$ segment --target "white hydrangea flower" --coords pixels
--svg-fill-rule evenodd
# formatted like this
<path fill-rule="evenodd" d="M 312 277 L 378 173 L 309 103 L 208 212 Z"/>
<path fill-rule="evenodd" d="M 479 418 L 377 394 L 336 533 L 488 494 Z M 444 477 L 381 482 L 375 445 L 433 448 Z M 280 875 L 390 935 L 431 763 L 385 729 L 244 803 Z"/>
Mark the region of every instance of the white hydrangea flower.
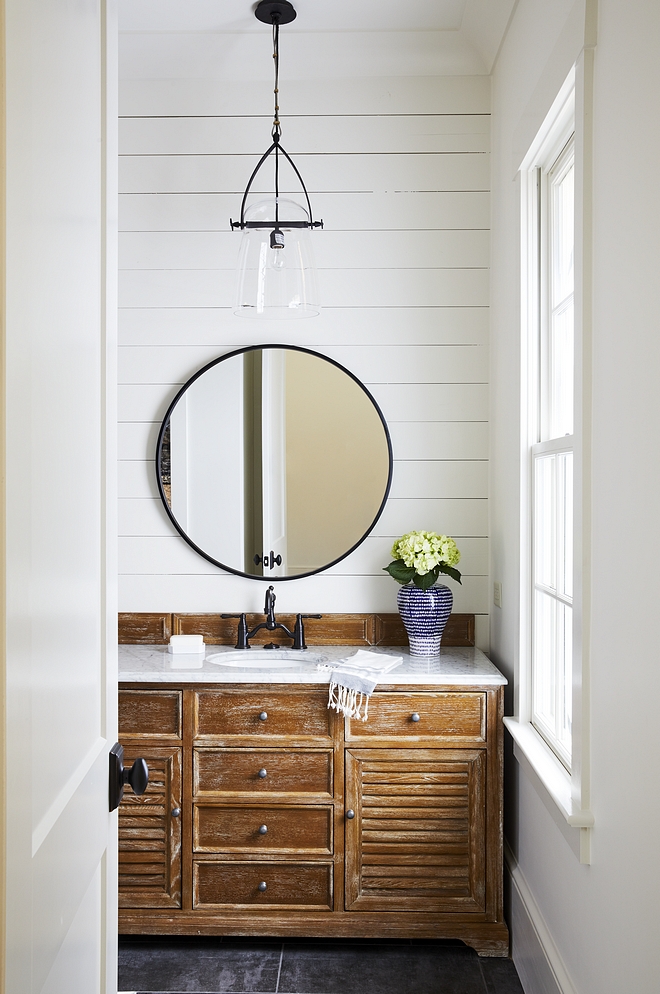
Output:
<path fill-rule="evenodd" d="M 425 575 L 439 565 L 454 566 L 460 561 L 460 553 L 454 541 L 451 537 L 433 532 L 420 531 L 407 533 L 395 542 L 390 553 L 395 560 L 403 560 L 406 566 L 413 567 L 418 575 Z"/>

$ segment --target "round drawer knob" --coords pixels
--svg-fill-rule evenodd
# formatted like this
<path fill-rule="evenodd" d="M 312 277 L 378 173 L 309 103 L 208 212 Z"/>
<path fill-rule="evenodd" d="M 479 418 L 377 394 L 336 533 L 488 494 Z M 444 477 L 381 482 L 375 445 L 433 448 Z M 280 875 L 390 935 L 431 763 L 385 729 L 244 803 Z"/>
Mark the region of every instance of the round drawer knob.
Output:
<path fill-rule="evenodd" d="M 419 722 L 420 721 L 420 717 L 419 713 L 415 712 L 411 714 L 411 721 L 415 723 Z"/>
<path fill-rule="evenodd" d="M 267 777 L 267 771 L 264 767 L 258 771 L 258 774 L 259 778 L 263 778 L 262 779 Z"/>
<path fill-rule="evenodd" d="M 265 892 L 267 889 L 267 884 L 265 881 L 261 881 L 258 885 L 258 890 L 261 892 Z"/>
<path fill-rule="evenodd" d="M 259 827 L 259 834 L 263 835 L 267 834 L 268 830 L 268 826 L 264 824 Z"/>
<path fill-rule="evenodd" d="M 171 812 L 171 816 L 174 818 L 178 818 L 179 817 L 181 813 L 181 809 L 178 807 L 174 807 Z"/>
<path fill-rule="evenodd" d="M 346 812 L 346 819 L 351 820 L 355 818 L 355 814 L 354 810 L 350 809 Z"/>
<path fill-rule="evenodd" d="M 266 721 L 268 716 L 266 711 L 262 711 L 259 715 L 259 720 L 262 721 Z"/>

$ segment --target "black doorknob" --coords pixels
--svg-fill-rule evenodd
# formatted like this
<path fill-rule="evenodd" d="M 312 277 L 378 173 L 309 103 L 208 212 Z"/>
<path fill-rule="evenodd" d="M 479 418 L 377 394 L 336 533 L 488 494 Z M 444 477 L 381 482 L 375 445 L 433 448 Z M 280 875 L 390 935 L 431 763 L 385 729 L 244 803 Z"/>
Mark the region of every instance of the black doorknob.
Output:
<path fill-rule="evenodd" d="M 276 555 L 271 549 L 270 556 L 267 552 L 262 556 L 257 553 L 252 559 L 256 566 L 263 562 L 264 567 L 272 569 L 275 565 L 280 566 L 282 563 L 282 558 L 280 554 Z"/>
<path fill-rule="evenodd" d="M 114 811 L 122 800 L 125 785 L 128 783 L 137 795 L 142 795 L 146 790 L 149 779 L 149 771 L 146 761 L 142 758 L 136 759 L 129 770 L 125 770 L 123 765 L 124 753 L 123 747 L 119 743 L 115 743 L 109 754 L 109 810 Z"/>
<path fill-rule="evenodd" d="M 129 770 L 123 769 L 123 784 L 129 784 L 136 795 L 143 795 L 148 785 L 149 777 L 149 772 L 147 762 L 142 758 L 137 758 L 134 762 Z"/>

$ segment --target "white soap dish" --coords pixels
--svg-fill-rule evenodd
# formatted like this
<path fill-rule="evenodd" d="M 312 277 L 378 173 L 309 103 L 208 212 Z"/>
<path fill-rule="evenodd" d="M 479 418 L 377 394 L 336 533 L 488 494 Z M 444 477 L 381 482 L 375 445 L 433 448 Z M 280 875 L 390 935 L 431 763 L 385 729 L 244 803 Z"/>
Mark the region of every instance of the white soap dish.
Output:
<path fill-rule="evenodd" d="M 167 651 L 174 654 L 191 654 L 204 653 L 205 649 L 204 639 L 202 635 L 171 635 Z"/>

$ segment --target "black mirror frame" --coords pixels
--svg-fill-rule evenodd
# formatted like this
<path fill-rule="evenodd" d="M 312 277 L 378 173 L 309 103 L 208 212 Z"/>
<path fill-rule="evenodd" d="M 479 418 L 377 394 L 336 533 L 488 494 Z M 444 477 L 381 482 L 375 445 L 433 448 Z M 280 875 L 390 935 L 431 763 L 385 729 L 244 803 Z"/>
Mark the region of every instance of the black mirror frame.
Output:
<path fill-rule="evenodd" d="M 321 573 L 335 565 L 347 557 L 361 545 L 373 530 L 382 514 L 390 492 L 393 472 L 393 453 L 391 439 L 386 420 L 375 398 L 357 376 L 340 363 L 316 351 L 299 346 L 279 344 L 261 344 L 234 350 L 211 361 L 197 371 L 179 390 L 167 409 L 159 430 L 154 463 L 157 486 L 161 500 L 171 522 L 179 534 L 196 553 L 217 567 L 229 573 L 253 580 L 269 582 L 282 582 L 300 579 Z M 360 539 L 348 550 L 331 562 L 311 571 L 293 576 L 258 576 L 238 570 L 215 559 L 201 549 L 183 530 L 172 513 L 163 488 L 160 470 L 163 438 L 171 415 L 179 400 L 192 384 L 207 371 L 219 363 L 238 355 L 264 349 L 282 349 L 301 352 L 320 358 L 341 370 L 359 386 L 371 401 L 381 421 L 387 443 L 389 464 L 387 482 L 382 501 L 372 522 Z"/>

